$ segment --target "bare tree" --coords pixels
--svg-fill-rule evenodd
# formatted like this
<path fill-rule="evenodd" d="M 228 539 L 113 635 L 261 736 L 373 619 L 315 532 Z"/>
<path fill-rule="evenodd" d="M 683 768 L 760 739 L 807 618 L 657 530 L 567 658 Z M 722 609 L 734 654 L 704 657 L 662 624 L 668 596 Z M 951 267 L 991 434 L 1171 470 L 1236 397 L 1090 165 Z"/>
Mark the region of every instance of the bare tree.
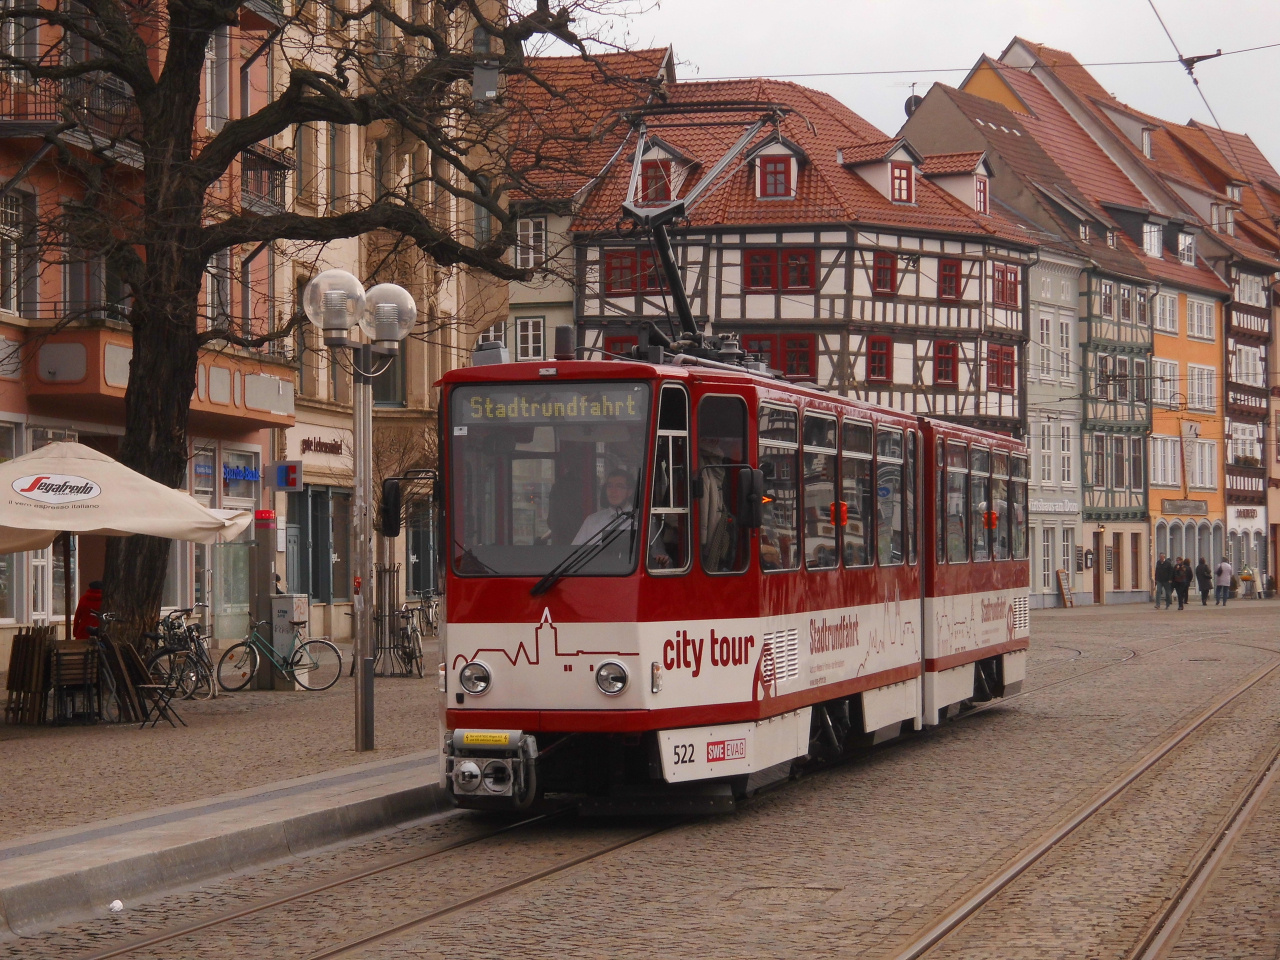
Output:
<path fill-rule="evenodd" d="M 37 162 L 57 165 L 57 197 L 39 198 L 38 234 L 27 249 L 43 267 L 96 265 L 101 303 L 65 311 L 60 324 L 103 315 L 131 326 L 133 349 L 119 457 L 127 465 L 171 487 L 184 482 L 189 408 L 200 350 L 214 343 L 256 349 L 290 330 L 237 325 L 205 307 L 209 270 L 225 251 L 258 249 L 280 241 L 317 245 L 372 232 L 383 247 L 410 249 L 439 270 L 468 270 L 502 280 L 527 277 L 505 254 L 516 238 L 508 201 L 511 191 L 537 196 L 536 169 L 573 167 L 580 145 L 597 142 L 604 131 L 544 123 L 564 94 L 529 68 L 532 54 L 557 48 L 594 62 L 578 23 L 605 24 L 631 0 L 565 0 L 553 10 L 550 0 L 298 0 L 287 18 L 273 0 L 6 0 L 0 7 L 0 98 L 13 109 L 42 110 Z M 298 189 L 304 189 L 306 135 L 318 123 L 363 133 L 377 154 L 338 203 L 263 210 L 254 193 L 297 160 Z M 136 537 L 111 541 L 107 558 L 107 602 L 123 619 L 128 637 L 158 612 L 169 547 L 167 541 Z M 229 116 L 228 78 L 216 79 L 207 66 L 229 56 L 241 67 L 240 115 Z M 542 93 L 534 107 L 483 91 L 500 73 Z M 273 59 L 270 82 L 252 80 L 268 55 Z M 522 129 L 520 151 L 509 142 L 513 123 Z M 293 156 L 279 142 L 291 134 L 299 147 Z M 601 72 L 599 84 L 629 83 Z M 237 53 L 228 51 L 233 28 Z"/>

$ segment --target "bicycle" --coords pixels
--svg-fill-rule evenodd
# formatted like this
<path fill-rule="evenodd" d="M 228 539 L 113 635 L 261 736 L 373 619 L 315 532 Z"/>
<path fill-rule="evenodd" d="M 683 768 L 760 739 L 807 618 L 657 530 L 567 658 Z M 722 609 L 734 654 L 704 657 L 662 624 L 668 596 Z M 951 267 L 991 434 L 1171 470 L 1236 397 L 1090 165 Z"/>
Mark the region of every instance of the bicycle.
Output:
<path fill-rule="evenodd" d="M 186 623 L 186 617 L 194 608 L 172 611 L 160 621 L 162 645 L 146 662 L 148 673 L 159 683 L 167 683 L 171 677 L 176 677 L 178 694 L 182 699 L 209 699 L 217 695 L 213 676 L 214 668 L 207 641 L 198 624 Z"/>
<path fill-rule="evenodd" d="M 425 628 L 429 630 L 433 636 L 438 636 L 439 631 L 440 605 L 440 596 L 433 593 L 426 595 L 419 609 L 420 614 L 423 618 Z"/>
<path fill-rule="evenodd" d="M 301 628 L 307 621 L 289 621 L 294 630 L 291 647 L 286 659 L 277 653 L 272 644 L 257 631 L 259 627 L 271 628 L 271 621 L 265 620 L 250 623 L 250 631 L 245 639 L 229 648 L 220 658 L 217 668 L 217 681 L 224 691 L 233 692 L 244 689 L 258 671 L 262 656 L 266 657 L 276 672 L 306 689 L 315 691 L 326 690 L 335 684 L 341 674 L 342 666 L 341 653 L 330 641 L 318 639 L 304 639 Z"/>
<path fill-rule="evenodd" d="M 412 607 L 407 603 L 403 603 L 398 613 L 401 623 L 393 650 L 393 654 L 400 662 L 407 677 L 416 671 L 418 677 L 423 677 L 423 665 L 424 657 L 421 639 L 422 633 L 418 620 L 422 614 L 423 607 Z"/>

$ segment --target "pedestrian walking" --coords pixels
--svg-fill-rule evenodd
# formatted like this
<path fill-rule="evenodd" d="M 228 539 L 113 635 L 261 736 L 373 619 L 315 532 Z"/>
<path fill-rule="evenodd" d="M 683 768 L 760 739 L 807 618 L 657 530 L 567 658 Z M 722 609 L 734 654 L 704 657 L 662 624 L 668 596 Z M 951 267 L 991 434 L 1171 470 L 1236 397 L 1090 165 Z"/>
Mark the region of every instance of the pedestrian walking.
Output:
<path fill-rule="evenodd" d="M 1155 594 L 1155 608 L 1159 609 L 1162 594 L 1165 599 L 1165 608 L 1171 607 L 1173 588 L 1173 565 L 1166 555 L 1161 553 L 1155 568 L 1154 575 L 1156 589 Z"/>
<path fill-rule="evenodd" d="M 1230 595 L 1231 583 L 1234 576 L 1234 570 L 1227 557 L 1223 556 L 1221 561 L 1217 566 L 1214 573 L 1215 583 L 1215 605 L 1221 604 L 1224 608 Z"/>
<path fill-rule="evenodd" d="M 1188 595 L 1189 588 L 1193 575 L 1189 560 L 1179 557 L 1175 562 L 1173 574 L 1173 582 L 1178 601 L 1178 607 L 1180 611 L 1184 610 Z"/>
<path fill-rule="evenodd" d="M 1208 597 L 1213 590 L 1213 576 L 1212 572 L 1208 566 L 1205 558 L 1201 557 L 1195 571 L 1197 586 L 1202 598 L 1202 605 L 1207 605 L 1207 601 Z"/>

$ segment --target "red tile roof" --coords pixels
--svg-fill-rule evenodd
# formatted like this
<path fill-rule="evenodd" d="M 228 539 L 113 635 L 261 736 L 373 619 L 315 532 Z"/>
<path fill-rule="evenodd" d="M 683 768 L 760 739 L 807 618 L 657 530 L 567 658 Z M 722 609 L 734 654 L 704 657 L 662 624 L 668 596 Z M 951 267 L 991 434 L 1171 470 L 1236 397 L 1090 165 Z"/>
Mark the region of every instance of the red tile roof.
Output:
<path fill-rule="evenodd" d="M 921 171 L 924 175 L 929 176 L 968 173 L 973 173 L 986 154 L 981 151 L 929 155 L 926 156 L 921 166 Z"/>
<path fill-rule="evenodd" d="M 525 75 L 510 77 L 504 95 L 509 135 L 514 148 L 512 164 L 518 180 L 511 199 L 563 200 L 569 198 L 601 172 L 631 131 L 619 113 L 661 95 L 662 79 L 672 56 L 668 47 L 627 52 L 598 55 L 587 61 L 578 56 L 528 58 Z"/>
<path fill-rule="evenodd" d="M 839 152 L 843 163 L 853 165 L 884 160 L 902 144 L 902 138 L 894 138 L 853 145 L 841 148 Z"/>
<path fill-rule="evenodd" d="M 999 215 L 982 216 L 929 181 L 916 177 L 914 204 L 894 204 L 848 166 L 850 151 L 863 149 L 883 157 L 896 142 L 828 94 L 783 81 L 752 79 L 748 80 L 676 83 L 667 89 L 670 104 L 745 101 L 781 104 L 792 111 L 780 123 L 781 134 L 804 150 L 810 161 L 799 168 L 795 199 L 757 199 L 749 165 L 739 164 L 689 213 L 694 227 L 850 223 L 939 233 L 996 236 L 1013 243 L 1030 244 L 1024 229 Z M 734 143 L 753 116 L 737 111 L 699 115 L 695 125 L 680 117 L 652 117 L 648 129 L 684 151 L 703 160 L 704 168 L 693 171 L 683 189 L 686 194 L 701 175 Z M 574 229 L 592 230 L 615 224 L 628 184 L 631 164 L 617 164 L 585 206 Z M 758 137 L 760 141 L 773 134 L 767 127 Z"/>

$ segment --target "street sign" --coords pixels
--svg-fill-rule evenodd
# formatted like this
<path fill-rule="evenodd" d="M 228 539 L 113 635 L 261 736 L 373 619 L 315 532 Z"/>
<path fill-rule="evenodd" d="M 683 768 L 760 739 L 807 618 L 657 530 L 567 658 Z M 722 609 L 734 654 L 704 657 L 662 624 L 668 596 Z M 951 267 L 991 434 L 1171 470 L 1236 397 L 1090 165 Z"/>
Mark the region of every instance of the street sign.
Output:
<path fill-rule="evenodd" d="M 274 479 L 274 485 L 277 491 L 288 492 L 301 492 L 303 488 L 303 461 L 283 461 L 271 464 L 272 475 Z"/>

